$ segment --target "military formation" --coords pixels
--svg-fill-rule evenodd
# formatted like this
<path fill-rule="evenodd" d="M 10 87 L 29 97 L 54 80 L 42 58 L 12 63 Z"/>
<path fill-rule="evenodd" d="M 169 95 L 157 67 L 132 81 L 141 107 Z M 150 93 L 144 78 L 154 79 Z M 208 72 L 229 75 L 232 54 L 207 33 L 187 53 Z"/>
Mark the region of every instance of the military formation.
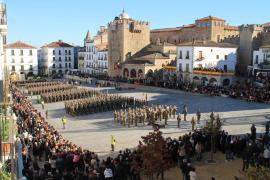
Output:
<path fill-rule="evenodd" d="M 94 90 L 87 89 L 83 88 L 71 88 L 73 89 L 61 90 L 63 91 L 58 91 L 47 93 L 41 94 L 41 99 L 46 103 L 51 103 L 55 102 L 72 100 L 77 99 L 93 97 L 101 95 L 101 92 Z"/>
<path fill-rule="evenodd" d="M 77 87 L 73 85 L 59 84 L 54 84 L 56 85 L 47 86 L 43 86 L 28 88 L 28 94 L 34 95 L 38 95 L 40 94 L 53 92 L 66 90 L 71 89 L 76 89 Z"/>
<path fill-rule="evenodd" d="M 127 127 L 134 126 L 132 125 L 137 126 L 139 122 L 140 123 L 149 125 L 153 125 L 154 124 L 158 121 L 160 121 L 164 120 L 166 126 L 169 118 L 175 118 L 177 111 L 177 107 L 175 106 L 169 105 L 171 106 L 165 105 L 152 106 L 154 105 L 151 106 L 144 106 L 140 108 L 129 108 L 126 110 L 114 111 L 113 114 L 114 118 L 114 122 L 123 126 L 129 126 Z"/>
<path fill-rule="evenodd" d="M 50 86 L 62 84 L 58 81 L 50 81 L 48 82 L 41 82 L 29 83 L 25 84 L 25 87 L 28 88 L 42 87 L 46 86 Z"/>
<path fill-rule="evenodd" d="M 68 101 L 65 102 L 65 107 L 66 113 L 72 115 L 72 116 L 83 115 L 102 112 L 111 111 L 121 109 L 125 109 L 131 107 L 140 107 L 146 104 L 144 100 L 136 99 L 132 97 L 127 97 L 116 95 L 100 94 L 102 95 L 94 97 L 88 98 L 80 99 Z"/>
<path fill-rule="evenodd" d="M 169 124 L 168 123 L 168 119 L 176 119 L 177 121 L 177 127 L 181 129 L 181 123 L 182 117 L 183 115 L 183 121 L 187 121 L 186 117 L 187 115 L 187 105 L 183 105 L 182 115 L 181 112 L 180 111 L 177 115 L 177 108 L 176 106 L 168 105 L 159 105 L 155 106 L 151 105 L 153 106 L 145 106 L 138 108 L 130 108 L 123 110 L 123 109 L 116 111 L 116 109 L 113 113 L 113 115 L 114 123 L 125 127 L 138 126 L 139 122 L 142 125 L 150 125 L 154 126 L 161 123 L 158 123 L 164 121 L 164 127 Z M 195 117 L 192 117 L 191 121 L 190 122 L 192 131 L 194 131 L 196 126 Z M 197 123 L 198 125 L 200 122 L 201 117 L 201 113 L 199 109 L 196 113 Z"/>

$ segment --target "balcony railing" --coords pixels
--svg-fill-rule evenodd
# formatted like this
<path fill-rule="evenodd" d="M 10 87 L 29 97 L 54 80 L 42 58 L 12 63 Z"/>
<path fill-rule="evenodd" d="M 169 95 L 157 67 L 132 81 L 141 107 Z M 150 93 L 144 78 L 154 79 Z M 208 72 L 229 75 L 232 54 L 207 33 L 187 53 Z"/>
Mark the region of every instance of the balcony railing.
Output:
<path fill-rule="evenodd" d="M 199 57 L 195 60 L 197 61 L 201 61 L 205 59 L 204 57 Z"/>
<path fill-rule="evenodd" d="M 193 73 L 196 74 L 210 75 L 225 76 L 232 76 L 236 74 L 233 72 L 217 72 L 202 70 L 193 70 Z"/>

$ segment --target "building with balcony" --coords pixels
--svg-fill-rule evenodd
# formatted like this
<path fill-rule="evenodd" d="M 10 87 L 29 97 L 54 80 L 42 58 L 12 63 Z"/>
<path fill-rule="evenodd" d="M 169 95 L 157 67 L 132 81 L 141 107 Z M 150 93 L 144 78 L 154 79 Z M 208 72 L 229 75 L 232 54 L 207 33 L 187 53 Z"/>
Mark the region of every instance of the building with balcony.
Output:
<path fill-rule="evenodd" d="M 262 46 L 259 49 L 254 51 L 253 54 L 253 58 L 252 65 L 251 65 L 248 67 L 249 75 L 255 77 L 259 77 L 260 75 L 260 78 L 265 77 L 270 77 L 270 45 L 266 44 Z"/>
<path fill-rule="evenodd" d="M 107 75 L 108 69 L 108 60 L 107 39 L 107 31 L 102 25 L 96 36 L 92 38 L 90 32 L 88 31 L 84 40 L 84 47 L 79 50 L 78 55 L 78 69 L 82 72 L 91 75 Z"/>
<path fill-rule="evenodd" d="M 74 47 L 71 45 L 60 40 L 59 41 L 53 42 L 52 42 L 41 47 L 40 58 L 41 58 L 40 62 L 41 74 L 46 75 L 57 75 L 61 76 L 65 74 L 66 74 L 74 69 L 74 57 L 75 59 L 74 52 Z"/>
<path fill-rule="evenodd" d="M 11 79 L 14 80 L 24 80 L 31 76 L 39 74 L 38 73 L 38 65 L 37 48 L 35 47 L 20 41 L 16 41 L 15 43 L 8 44 L 5 46 L 6 62 L 8 73 Z"/>
<path fill-rule="evenodd" d="M 177 62 L 176 67 L 178 74 L 178 79 L 183 82 L 188 82 L 196 84 L 207 85 L 229 85 L 234 82 L 235 70 L 237 59 L 237 50 L 238 46 L 228 43 L 219 43 L 212 41 L 195 41 L 191 42 L 178 44 L 177 49 Z"/>

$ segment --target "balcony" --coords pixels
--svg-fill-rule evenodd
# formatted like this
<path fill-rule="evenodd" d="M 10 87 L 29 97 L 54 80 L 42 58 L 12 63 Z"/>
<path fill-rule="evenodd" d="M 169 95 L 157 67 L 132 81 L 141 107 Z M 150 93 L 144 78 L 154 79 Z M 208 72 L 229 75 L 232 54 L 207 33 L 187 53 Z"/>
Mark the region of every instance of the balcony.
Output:
<path fill-rule="evenodd" d="M 208 75 L 223 76 L 233 76 L 236 74 L 233 72 L 229 72 L 219 71 L 215 71 L 201 70 L 193 70 L 194 75 L 195 74 Z"/>
<path fill-rule="evenodd" d="M 197 61 L 201 61 L 205 59 L 204 57 L 199 57 L 195 60 Z"/>

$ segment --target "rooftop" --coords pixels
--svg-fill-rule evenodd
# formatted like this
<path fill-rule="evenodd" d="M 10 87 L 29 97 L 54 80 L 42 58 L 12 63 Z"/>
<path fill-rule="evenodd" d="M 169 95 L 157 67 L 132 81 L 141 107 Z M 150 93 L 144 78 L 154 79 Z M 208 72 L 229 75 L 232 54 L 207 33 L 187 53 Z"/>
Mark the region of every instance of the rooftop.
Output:
<path fill-rule="evenodd" d="M 16 41 L 16 42 L 9 44 L 8 44 L 4 47 L 8 48 L 13 49 L 11 48 L 16 49 L 35 49 L 37 48 L 33 46 L 25 43 L 21 41 Z"/>
<path fill-rule="evenodd" d="M 213 20 L 222 21 L 226 21 L 223 19 L 212 16 L 208 16 L 203 18 L 197 19 L 197 21 L 206 21 Z"/>
<path fill-rule="evenodd" d="M 228 43 L 219 43 L 212 41 L 193 41 L 191 42 L 181 43 L 177 45 L 178 47 L 185 46 L 190 46 L 195 47 L 193 46 L 200 47 L 215 47 L 230 48 L 236 48 L 239 46 L 234 44 Z"/>
<path fill-rule="evenodd" d="M 60 40 L 59 41 L 53 42 L 50 43 L 43 46 L 42 47 L 56 48 L 63 47 L 73 47 L 73 46 Z"/>

